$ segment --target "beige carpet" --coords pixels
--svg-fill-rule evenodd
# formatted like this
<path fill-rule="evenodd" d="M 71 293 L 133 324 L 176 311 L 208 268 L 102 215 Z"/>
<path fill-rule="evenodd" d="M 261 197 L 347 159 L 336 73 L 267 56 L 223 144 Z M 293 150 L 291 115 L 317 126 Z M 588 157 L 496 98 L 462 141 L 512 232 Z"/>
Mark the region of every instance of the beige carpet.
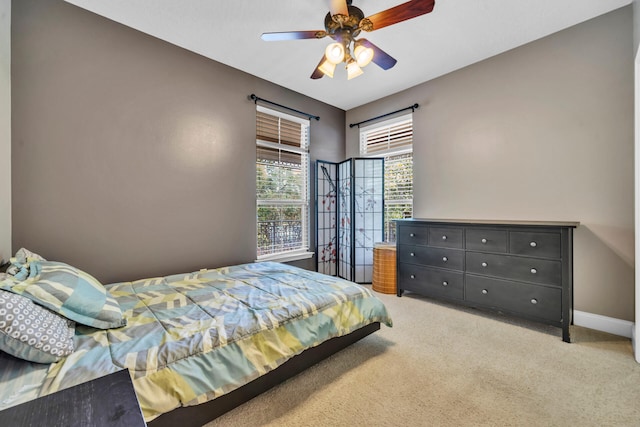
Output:
<path fill-rule="evenodd" d="M 394 328 L 383 326 L 381 330 L 214 421 L 206 426 L 577 426 L 640 426 L 640 364 L 635 363 L 630 340 L 578 327 L 572 327 L 572 344 L 562 342 L 559 329 L 524 322 L 501 316 L 434 302 L 424 298 L 406 295 L 400 298 L 390 295 L 377 294 L 385 303 L 394 320 Z"/>

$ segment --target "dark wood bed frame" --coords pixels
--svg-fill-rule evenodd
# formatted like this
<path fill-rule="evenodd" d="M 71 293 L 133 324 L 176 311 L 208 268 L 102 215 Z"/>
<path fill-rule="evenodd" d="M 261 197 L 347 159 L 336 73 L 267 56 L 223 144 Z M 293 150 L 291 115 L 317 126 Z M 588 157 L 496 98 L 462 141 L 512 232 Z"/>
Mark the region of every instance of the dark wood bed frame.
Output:
<path fill-rule="evenodd" d="M 151 427 L 172 427 L 176 426 L 185 427 L 199 427 L 233 409 L 292 377 L 374 332 L 380 329 L 380 322 L 375 322 L 344 336 L 333 338 L 315 347 L 306 350 L 286 362 L 277 368 L 237 389 L 207 402 L 193 406 L 181 407 L 162 415 L 147 424 Z"/>

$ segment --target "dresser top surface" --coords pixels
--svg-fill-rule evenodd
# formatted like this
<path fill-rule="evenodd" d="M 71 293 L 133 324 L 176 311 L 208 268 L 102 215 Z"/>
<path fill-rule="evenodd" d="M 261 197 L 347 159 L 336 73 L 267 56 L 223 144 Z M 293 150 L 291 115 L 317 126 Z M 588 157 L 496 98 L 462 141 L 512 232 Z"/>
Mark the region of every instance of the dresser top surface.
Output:
<path fill-rule="evenodd" d="M 409 219 L 396 220 L 400 223 L 419 223 L 446 224 L 484 225 L 524 226 L 533 227 L 568 227 L 575 228 L 579 226 L 580 222 L 570 221 L 544 221 L 522 220 L 498 220 L 476 219 L 446 219 L 442 218 L 438 219 L 434 218 L 411 218 Z"/>

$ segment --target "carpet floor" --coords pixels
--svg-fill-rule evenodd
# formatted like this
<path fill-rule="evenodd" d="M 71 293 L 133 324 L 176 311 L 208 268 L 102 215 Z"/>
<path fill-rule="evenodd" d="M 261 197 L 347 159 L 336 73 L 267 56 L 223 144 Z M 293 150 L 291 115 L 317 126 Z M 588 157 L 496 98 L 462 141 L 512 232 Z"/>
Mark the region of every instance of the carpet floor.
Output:
<path fill-rule="evenodd" d="M 446 304 L 409 294 L 399 298 L 393 295 L 377 294 L 387 307 L 394 321 L 394 328 L 386 327 L 280 385 L 213 421 L 207 427 L 230 426 L 567 426 L 640 426 L 640 365 L 634 361 L 631 340 L 575 326 L 571 328 L 572 344 L 563 343 L 560 329 L 486 312 Z"/>

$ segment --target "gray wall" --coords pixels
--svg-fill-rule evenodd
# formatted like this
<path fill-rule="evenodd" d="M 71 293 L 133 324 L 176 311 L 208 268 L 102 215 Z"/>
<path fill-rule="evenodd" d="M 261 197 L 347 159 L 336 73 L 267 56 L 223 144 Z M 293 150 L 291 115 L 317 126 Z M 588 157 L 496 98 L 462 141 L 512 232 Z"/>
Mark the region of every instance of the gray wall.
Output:
<path fill-rule="evenodd" d="M 640 58 L 639 54 L 640 34 L 640 6 L 637 0 L 633 0 L 633 11 L 634 54 L 635 78 L 634 92 L 635 112 L 635 160 L 634 164 L 635 170 L 635 247 L 636 253 L 640 253 L 640 200 L 640 186 L 638 168 L 640 168 L 640 135 L 638 134 L 640 125 L 640 103 L 638 97 L 638 93 L 640 93 Z M 638 343 L 640 336 L 640 263 L 636 256 L 635 267 L 636 267 L 635 276 L 636 283 L 635 288 L 635 326 L 632 336 L 636 361 L 640 363 L 640 347 Z"/>
<path fill-rule="evenodd" d="M 341 160 L 344 156 L 344 111 L 327 105 L 184 50 L 58 0 L 22 0 L 13 4 L 12 34 L 13 110 L 13 248 L 26 247 L 50 259 L 67 262 L 87 271 L 105 283 L 253 261 L 255 257 L 255 105 L 247 99 L 250 93 L 322 117 L 311 124 L 311 159 Z M 297 264 L 314 269 L 315 259 Z"/>
<path fill-rule="evenodd" d="M 634 47 L 634 53 L 637 52 L 638 48 L 640 44 L 640 5 L 638 4 L 638 0 L 634 0 L 632 4 L 633 10 L 633 19 L 634 23 L 633 25 Z"/>
<path fill-rule="evenodd" d="M 633 52 L 632 7 L 629 6 L 376 102 L 348 111 L 346 123 L 352 123 L 416 103 L 422 106 L 414 114 L 415 217 L 581 221 L 574 239 L 575 308 L 582 311 L 633 321 L 634 317 Z M 358 147 L 357 129 L 347 128 L 347 156 L 357 155 Z"/>
<path fill-rule="evenodd" d="M 11 63 L 11 0 L 0 0 L 0 260 L 7 260 L 11 255 L 11 75 L 10 71 Z"/>

